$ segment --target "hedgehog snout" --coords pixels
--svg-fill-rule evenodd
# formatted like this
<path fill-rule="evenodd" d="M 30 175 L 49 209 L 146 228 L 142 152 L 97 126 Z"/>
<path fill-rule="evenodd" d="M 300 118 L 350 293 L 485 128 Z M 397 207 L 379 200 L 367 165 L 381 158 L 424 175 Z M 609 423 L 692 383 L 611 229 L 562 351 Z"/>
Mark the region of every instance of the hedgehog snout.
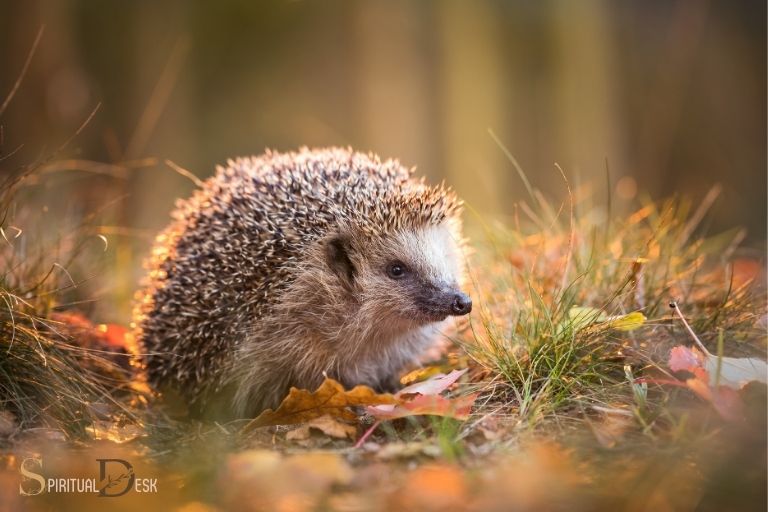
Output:
<path fill-rule="evenodd" d="M 418 293 L 414 295 L 415 302 L 421 314 L 431 321 L 438 321 L 444 319 L 448 316 L 462 316 L 470 313 L 472 309 L 472 302 L 469 296 L 453 286 L 442 286 L 426 285 L 421 287 Z"/>
<path fill-rule="evenodd" d="M 460 291 L 454 295 L 453 300 L 451 304 L 451 315 L 456 316 L 460 316 L 465 315 L 470 313 L 472 309 L 472 301 L 470 297 L 466 294 Z"/>

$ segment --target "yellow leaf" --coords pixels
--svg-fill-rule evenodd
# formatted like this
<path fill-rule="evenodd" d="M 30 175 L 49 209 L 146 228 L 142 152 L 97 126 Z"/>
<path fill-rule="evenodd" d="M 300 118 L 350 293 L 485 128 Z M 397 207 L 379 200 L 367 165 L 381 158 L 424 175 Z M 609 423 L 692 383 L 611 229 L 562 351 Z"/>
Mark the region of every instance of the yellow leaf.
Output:
<path fill-rule="evenodd" d="M 598 309 L 590 307 L 574 306 L 568 312 L 568 320 L 565 320 L 557 326 L 557 334 L 559 334 L 568 328 L 575 332 L 583 329 L 597 322 L 600 322 L 606 319 L 605 313 Z"/>
<path fill-rule="evenodd" d="M 627 314 L 608 318 L 607 325 L 611 328 L 623 331 L 632 331 L 642 326 L 647 319 L 643 313 L 638 311 Z"/>
<path fill-rule="evenodd" d="M 574 306 L 569 311 L 569 318 L 574 322 L 599 322 L 606 319 L 605 313 L 596 308 L 581 306 Z"/>
<path fill-rule="evenodd" d="M 583 329 L 593 324 L 603 327 L 625 331 L 630 331 L 638 328 L 642 326 L 647 319 L 641 312 L 637 311 L 624 315 L 608 316 L 602 311 L 598 309 L 589 307 L 575 306 L 569 310 L 570 327 L 575 331 Z"/>

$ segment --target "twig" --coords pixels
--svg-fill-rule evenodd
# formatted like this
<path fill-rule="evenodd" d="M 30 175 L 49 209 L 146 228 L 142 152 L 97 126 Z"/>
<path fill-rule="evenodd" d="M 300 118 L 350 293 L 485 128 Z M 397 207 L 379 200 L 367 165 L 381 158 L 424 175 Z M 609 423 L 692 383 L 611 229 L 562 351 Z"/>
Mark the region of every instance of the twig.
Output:
<path fill-rule="evenodd" d="M 203 188 L 205 183 L 191 172 L 183 168 L 174 162 L 168 159 L 165 159 L 164 163 L 179 174 L 191 180 L 198 188 Z"/>
<path fill-rule="evenodd" d="M 101 107 L 101 102 L 98 102 L 94 108 L 85 120 L 73 134 L 58 148 L 54 154 L 55 155 L 59 153 L 69 145 L 82 131 L 90 122 Z"/>
<path fill-rule="evenodd" d="M 686 320 L 675 301 L 671 301 L 669 305 L 677 315 L 682 321 L 685 327 L 691 336 L 694 340 L 700 350 L 707 356 L 711 356 L 710 352 L 706 348 L 692 329 Z"/>

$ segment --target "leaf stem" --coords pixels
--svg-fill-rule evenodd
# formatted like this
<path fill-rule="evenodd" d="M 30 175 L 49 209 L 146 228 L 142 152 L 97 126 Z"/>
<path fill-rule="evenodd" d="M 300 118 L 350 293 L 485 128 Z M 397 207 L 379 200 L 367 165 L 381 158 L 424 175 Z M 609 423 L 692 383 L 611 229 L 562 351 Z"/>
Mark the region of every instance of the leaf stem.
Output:
<path fill-rule="evenodd" d="M 355 449 L 361 448 L 363 444 L 367 439 L 375 430 L 381 423 L 381 420 L 377 420 L 359 439 L 354 446 Z"/>
<path fill-rule="evenodd" d="M 682 321 L 685 327 L 691 336 L 694 340 L 698 348 L 707 356 L 711 356 L 711 354 L 706 348 L 692 329 L 681 312 L 679 307 L 675 301 L 670 302 L 670 308 L 674 310 L 677 315 Z"/>

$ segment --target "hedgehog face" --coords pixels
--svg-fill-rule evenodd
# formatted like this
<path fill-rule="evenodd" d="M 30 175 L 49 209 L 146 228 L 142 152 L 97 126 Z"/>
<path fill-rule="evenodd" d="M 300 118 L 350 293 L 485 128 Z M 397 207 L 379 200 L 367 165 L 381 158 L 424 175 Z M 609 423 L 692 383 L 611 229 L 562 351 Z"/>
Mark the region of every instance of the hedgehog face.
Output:
<path fill-rule="evenodd" d="M 392 241 L 383 243 L 382 257 L 378 261 L 378 269 L 372 269 L 372 276 L 376 282 L 378 292 L 392 304 L 399 299 L 400 315 L 407 319 L 426 323 L 443 320 L 448 316 L 460 316 L 470 313 L 472 306 L 471 299 L 460 289 L 461 275 L 461 255 L 456 241 L 450 229 L 443 225 L 413 230 L 406 230 L 394 236 Z"/>
<path fill-rule="evenodd" d="M 394 329 L 410 328 L 444 320 L 449 316 L 459 316 L 468 314 L 472 308 L 471 298 L 460 289 L 462 278 L 462 258 L 455 230 L 447 223 L 436 226 L 404 230 L 380 239 L 370 240 L 355 237 L 334 239 L 328 245 L 328 260 L 346 289 L 355 297 L 361 310 L 370 321 L 388 326 Z"/>

